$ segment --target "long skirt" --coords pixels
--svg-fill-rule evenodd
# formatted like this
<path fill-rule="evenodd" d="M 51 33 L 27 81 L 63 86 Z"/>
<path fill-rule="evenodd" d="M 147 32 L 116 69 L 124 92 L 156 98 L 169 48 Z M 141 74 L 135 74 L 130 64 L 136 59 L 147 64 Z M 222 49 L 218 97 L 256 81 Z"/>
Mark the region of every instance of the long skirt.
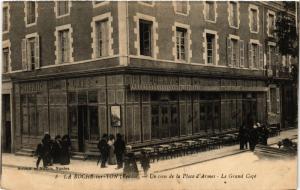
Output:
<path fill-rule="evenodd" d="M 111 145 L 109 150 L 108 163 L 110 165 L 115 165 L 116 163 L 116 155 L 114 153 L 114 145 Z"/>

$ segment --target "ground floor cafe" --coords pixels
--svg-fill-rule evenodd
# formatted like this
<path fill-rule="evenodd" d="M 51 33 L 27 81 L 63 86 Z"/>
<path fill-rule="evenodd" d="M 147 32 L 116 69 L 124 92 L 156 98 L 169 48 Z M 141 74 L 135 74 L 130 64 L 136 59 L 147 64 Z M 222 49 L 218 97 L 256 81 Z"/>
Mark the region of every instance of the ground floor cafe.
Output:
<path fill-rule="evenodd" d="M 171 76 L 119 74 L 120 75 L 106 75 L 60 79 L 51 79 L 27 82 L 13 82 L 14 114 L 14 150 L 25 148 L 35 148 L 45 133 L 49 133 L 53 139 L 57 135 L 69 134 L 72 140 L 72 151 L 77 152 L 86 152 L 97 151 L 95 144 L 103 134 L 122 134 L 127 144 L 133 147 L 138 147 L 190 139 L 198 137 L 216 134 L 237 132 L 240 125 L 250 125 L 254 121 L 267 123 L 267 88 L 264 81 L 255 80 L 205 78 Z"/>

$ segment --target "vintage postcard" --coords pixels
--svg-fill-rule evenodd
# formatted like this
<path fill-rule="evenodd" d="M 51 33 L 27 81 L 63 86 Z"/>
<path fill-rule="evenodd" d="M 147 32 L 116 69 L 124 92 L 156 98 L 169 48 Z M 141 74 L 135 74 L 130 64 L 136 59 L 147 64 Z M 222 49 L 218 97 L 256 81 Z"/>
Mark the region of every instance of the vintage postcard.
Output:
<path fill-rule="evenodd" d="M 2 1 L 2 21 L 1 106 L 1 188 L 7 190 L 53 190 L 95 189 L 108 190 L 142 190 L 235 189 L 251 190 L 297 189 L 298 94 L 299 44 L 299 1 L 77 1 Z"/>

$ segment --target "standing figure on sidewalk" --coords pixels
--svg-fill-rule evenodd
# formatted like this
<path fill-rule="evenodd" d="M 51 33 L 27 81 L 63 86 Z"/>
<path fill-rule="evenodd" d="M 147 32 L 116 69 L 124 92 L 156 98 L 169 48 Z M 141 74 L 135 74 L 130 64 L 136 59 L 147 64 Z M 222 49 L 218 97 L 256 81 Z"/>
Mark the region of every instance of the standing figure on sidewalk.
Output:
<path fill-rule="evenodd" d="M 126 148 L 125 146 L 125 142 L 122 138 L 122 135 L 118 133 L 117 136 L 117 138 L 114 144 L 116 158 L 117 160 L 117 169 L 119 169 L 123 167 L 123 159 Z"/>
<path fill-rule="evenodd" d="M 263 145 L 267 145 L 269 143 L 267 143 L 269 135 L 269 131 L 267 127 L 265 126 L 267 125 L 262 125 L 262 143 Z"/>
<path fill-rule="evenodd" d="M 36 154 L 38 157 L 36 164 L 37 169 L 39 166 L 40 161 L 43 160 L 43 167 L 47 167 L 51 162 L 51 155 L 50 157 L 51 150 L 51 146 L 50 144 L 51 138 L 49 134 L 45 134 L 41 142 L 37 145 Z"/>
<path fill-rule="evenodd" d="M 250 136 L 249 140 L 250 148 L 251 151 L 254 151 L 256 145 L 258 140 L 257 127 L 256 123 L 254 123 L 254 125 L 250 128 L 249 132 Z"/>
<path fill-rule="evenodd" d="M 61 161 L 61 165 L 66 165 L 70 164 L 70 157 L 71 145 L 71 141 L 68 135 L 64 135 L 62 138 L 62 146 Z"/>
<path fill-rule="evenodd" d="M 53 159 L 53 163 L 60 163 L 61 155 L 62 152 L 61 137 L 60 135 L 57 135 L 54 140 L 52 149 L 51 154 Z"/>
<path fill-rule="evenodd" d="M 147 177 L 148 175 L 148 171 L 150 167 L 150 160 L 148 154 L 144 151 L 142 151 L 142 155 L 140 161 L 142 167 L 144 172 L 144 177 Z"/>
<path fill-rule="evenodd" d="M 244 124 L 242 124 L 239 129 L 239 136 L 240 146 L 240 150 L 243 150 L 244 149 L 245 141 L 246 132 L 245 129 Z"/>
<path fill-rule="evenodd" d="M 115 139 L 114 135 L 111 134 L 109 137 L 108 143 L 109 147 L 109 151 L 108 162 L 109 165 L 115 165 L 116 163 L 115 147 L 114 145 L 115 141 Z"/>
<path fill-rule="evenodd" d="M 125 165 L 123 170 L 123 174 L 125 178 L 139 178 L 139 172 L 138 170 L 136 161 L 134 153 L 128 153 L 126 156 L 125 161 Z"/>
<path fill-rule="evenodd" d="M 98 148 L 100 152 L 101 156 L 100 154 L 101 158 L 101 168 L 105 168 L 106 166 L 106 164 L 109 152 L 109 147 L 107 142 L 107 138 L 108 138 L 107 134 L 103 134 L 102 138 L 99 142 L 98 144 Z"/>

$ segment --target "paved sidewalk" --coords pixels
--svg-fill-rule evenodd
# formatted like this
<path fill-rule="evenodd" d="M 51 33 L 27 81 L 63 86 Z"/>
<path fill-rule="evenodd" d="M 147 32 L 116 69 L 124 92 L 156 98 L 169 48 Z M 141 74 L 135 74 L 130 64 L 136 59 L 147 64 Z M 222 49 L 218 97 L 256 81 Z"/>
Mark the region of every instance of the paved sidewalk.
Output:
<path fill-rule="evenodd" d="M 225 146 L 219 149 L 212 150 L 184 156 L 176 158 L 164 160 L 160 160 L 157 162 L 151 163 L 151 167 L 148 173 L 156 173 L 165 171 L 194 164 L 199 163 L 232 155 L 236 154 L 241 153 L 248 150 L 239 150 L 239 145 L 235 145 L 231 146 Z M 121 174 L 123 169 L 116 170 L 116 165 L 110 165 L 106 168 L 100 168 L 100 166 L 95 165 L 97 161 L 93 160 L 88 160 L 84 161 L 80 160 L 71 160 L 71 164 L 66 166 L 61 165 L 57 164 L 51 167 L 47 170 L 39 170 L 35 172 L 51 172 L 65 174 L 71 173 L 74 174 L 93 174 L 97 175 L 116 174 Z M 35 167 L 36 157 L 15 156 L 14 154 L 7 154 L 3 153 L 2 156 L 3 167 L 8 167 L 18 168 L 23 167 L 28 167 L 32 169 Z M 292 129 L 285 131 L 281 132 L 280 136 L 269 138 L 268 143 L 273 144 L 285 138 L 297 138 L 297 129 Z M 138 169 L 142 174 L 142 168 L 138 162 Z"/>

